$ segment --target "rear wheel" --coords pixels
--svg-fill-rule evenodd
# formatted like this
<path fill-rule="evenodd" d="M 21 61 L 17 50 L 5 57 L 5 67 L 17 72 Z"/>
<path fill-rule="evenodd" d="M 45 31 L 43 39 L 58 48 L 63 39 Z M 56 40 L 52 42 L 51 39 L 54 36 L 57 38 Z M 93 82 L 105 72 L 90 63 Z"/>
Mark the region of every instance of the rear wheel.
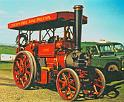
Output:
<path fill-rule="evenodd" d="M 63 99 L 68 100 L 72 100 L 70 101 L 75 100 L 79 93 L 80 89 L 80 83 L 77 73 L 73 70 L 69 68 L 64 68 L 66 69 L 63 69 L 58 73 L 56 83 L 57 90 L 59 94 Z"/>
<path fill-rule="evenodd" d="M 20 52 L 16 55 L 16 56 L 13 67 L 13 75 L 15 82 L 15 83 L 18 87 L 22 89 L 26 89 L 30 88 L 33 84 L 34 81 L 36 77 L 36 64 L 35 60 L 33 56 L 30 52 L 26 51 L 22 51 Z"/>

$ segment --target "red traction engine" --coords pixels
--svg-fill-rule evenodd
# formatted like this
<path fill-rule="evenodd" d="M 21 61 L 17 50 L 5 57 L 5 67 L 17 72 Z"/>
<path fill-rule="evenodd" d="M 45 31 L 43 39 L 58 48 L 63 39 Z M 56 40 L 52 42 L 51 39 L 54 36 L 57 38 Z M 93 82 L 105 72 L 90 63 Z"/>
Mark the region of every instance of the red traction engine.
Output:
<path fill-rule="evenodd" d="M 9 23 L 8 26 L 9 29 L 14 29 L 19 31 L 16 41 L 18 45 L 17 50 L 17 54 L 14 62 L 13 69 L 13 74 L 15 82 L 15 83 L 19 88 L 24 89 L 28 89 L 36 85 L 35 83 L 46 85 L 51 83 L 55 83 L 58 92 L 61 97 L 66 100 L 75 100 L 78 96 L 89 97 L 98 97 L 103 93 L 105 86 L 105 79 L 101 71 L 95 68 L 88 68 L 87 65 L 87 60 L 85 55 L 80 51 L 81 47 L 81 38 L 82 24 L 87 24 L 87 18 L 86 16 L 82 16 L 83 7 L 81 5 L 77 5 L 75 6 L 74 7 L 74 12 L 65 11 L 63 12 L 57 12 L 45 15 L 27 19 L 15 22 Z M 59 34 L 62 33 L 64 34 Z"/>

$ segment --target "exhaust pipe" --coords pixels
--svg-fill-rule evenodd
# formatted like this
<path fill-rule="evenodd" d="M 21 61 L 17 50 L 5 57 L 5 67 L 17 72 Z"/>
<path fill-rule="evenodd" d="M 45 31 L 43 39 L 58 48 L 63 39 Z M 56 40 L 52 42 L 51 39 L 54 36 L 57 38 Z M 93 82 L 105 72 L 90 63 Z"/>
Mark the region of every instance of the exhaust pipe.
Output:
<path fill-rule="evenodd" d="M 83 6 L 81 5 L 76 5 L 72 8 L 74 8 L 74 38 L 75 46 L 75 50 L 79 50 L 80 52 L 81 48 L 81 41 L 82 27 L 82 18 Z"/>

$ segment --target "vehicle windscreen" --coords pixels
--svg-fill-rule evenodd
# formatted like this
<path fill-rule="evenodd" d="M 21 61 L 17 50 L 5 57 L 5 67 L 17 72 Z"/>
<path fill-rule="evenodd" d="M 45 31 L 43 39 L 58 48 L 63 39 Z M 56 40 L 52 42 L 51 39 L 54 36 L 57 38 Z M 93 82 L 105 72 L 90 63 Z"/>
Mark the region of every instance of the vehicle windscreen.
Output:
<path fill-rule="evenodd" d="M 110 45 L 106 45 L 102 44 L 104 45 L 98 45 L 98 48 L 102 56 L 103 55 L 107 56 L 110 55 L 114 55 L 114 52 L 112 50 Z"/>
<path fill-rule="evenodd" d="M 101 53 L 102 52 L 113 52 L 110 45 L 98 45 L 98 47 Z"/>
<path fill-rule="evenodd" d="M 124 46 L 120 43 L 115 44 L 111 45 L 112 48 L 114 52 L 123 52 L 124 50 Z"/>

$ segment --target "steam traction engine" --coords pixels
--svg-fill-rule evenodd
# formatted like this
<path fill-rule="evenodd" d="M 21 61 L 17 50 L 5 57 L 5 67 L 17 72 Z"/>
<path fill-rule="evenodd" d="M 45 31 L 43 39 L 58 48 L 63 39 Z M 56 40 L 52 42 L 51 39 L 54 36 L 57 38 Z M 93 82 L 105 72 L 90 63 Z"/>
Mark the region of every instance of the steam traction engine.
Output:
<path fill-rule="evenodd" d="M 105 80 L 103 75 L 100 70 L 92 68 L 88 68 L 87 66 L 87 62 L 86 58 L 84 54 L 80 52 L 81 47 L 81 38 L 82 24 L 86 24 L 87 22 L 87 18 L 86 16 L 82 16 L 82 11 L 83 7 L 81 5 L 78 5 L 74 6 L 74 12 L 67 12 L 69 11 L 61 12 L 57 12 L 45 15 L 27 19 L 11 23 L 8 24 L 8 28 L 11 29 L 19 30 L 19 33 L 16 39 L 16 41 L 18 45 L 17 50 L 17 54 L 14 62 L 13 69 L 13 74 L 15 82 L 15 83 L 18 87 L 22 89 L 26 89 L 31 88 L 34 84 L 35 83 L 43 84 L 44 85 L 52 83 L 56 83 L 56 87 L 59 94 L 63 99 L 68 100 L 74 100 L 78 97 L 77 96 L 81 95 L 85 97 L 99 97 L 103 92 L 105 85 Z M 38 36 L 38 39 L 33 39 L 33 35 L 34 36 L 34 37 Z M 56 33 L 58 28 L 59 29 L 59 33 Z M 60 34 L 61 31 L 65 34 Z M 33 34 L 35 33 L 35 36 Z"/>

